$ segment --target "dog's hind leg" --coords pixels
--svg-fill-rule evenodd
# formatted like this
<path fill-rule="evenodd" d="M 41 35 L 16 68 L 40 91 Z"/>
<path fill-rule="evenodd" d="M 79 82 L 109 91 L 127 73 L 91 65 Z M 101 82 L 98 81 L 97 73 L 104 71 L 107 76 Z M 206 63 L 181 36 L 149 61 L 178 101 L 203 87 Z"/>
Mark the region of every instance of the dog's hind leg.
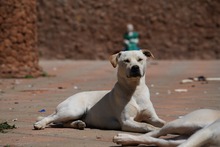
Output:
<path fill-rule="evenodd" d="M 58 116 L 56 112 L 54 112 L 54 113 L 46 117 L 45 117 L 39 121 L 38 120 L 35 124 L 34 122 L 34 129 L 38 130 L 43 129 L 47 126 L 46 125 L 52 122 L 53 122 L 58 119 Z"/>
<path fill-rule="evenodd" d="M 147 133 L 147 135 L 153 137 L 157 138 L 161 136 L 165 136 L 169 134 L 173 134 L 186 135 L 186 136 L 190 135 L 200 129 L 200 127 L 196 126 L 194 126 L 191 122 L 185 121 L 182 120 L 182 119 L 179 119 L 169 122 L 163 126 L 163 127 L 158 130 L 157 130 Z"/>
<path fill-rule="evenodd" d="M 63 115 L 59 113 L 55 112 L 54 113 L 46 117 L 41 120 L 36 122 L 35 124 L 34 122 L 34 129 L 38 130 L 43 129 L 49 124 L 52 123 L 60 123 L 69 122 L 67 121 L 75 120 L 80 118 L 80 114 L 79 116 L 74 116 L 69 114 Z"/>
<path fill-rule="evenodd" d="M 71 105 L 71 104 L 67 103 L 70 101 L 65 101 L 63 102 L 57 106 L 56 111 L 52 114 L 46 117 L 41 120 L 36 122 L 34 125 L 34 129 L 38 130 L 43 129 L 49 124 L 52 123 L 61 124 L 72 121 L 78 120 L 82 118 L 86 113 L 86 108 L 79 107 L 78 104 L 80 103 L 75 103 Z"/>
<path fill-rule="evenodd" d="M 79 109 L 69 110 L 68 106 L 67 109 L 65 106 L 65 108 L 57 110 L 52 114 L 46 117 L 41 120 L 36 122 L 34 125 L 34 129 L 38 130 L 43 129 L 47 126 L 46 125 L 50 124 L 51 123 L 64 123 L 80 119 L 84 114 L 85 113 L 83 109 Z M 73 124 L 74 126 L 74 123 Z"/>
<path fill-rule="evenodd" d="M 190 135 L 189 139 L 179 146 L 180 147 L 187 147 L 191 146 L 195 147 L 206 146 L 214 145 L 216 146 L 220 146 L 220 119 L 218 119 L 218 120 L 202 129 L 196 132 L 191 136 Z"/>

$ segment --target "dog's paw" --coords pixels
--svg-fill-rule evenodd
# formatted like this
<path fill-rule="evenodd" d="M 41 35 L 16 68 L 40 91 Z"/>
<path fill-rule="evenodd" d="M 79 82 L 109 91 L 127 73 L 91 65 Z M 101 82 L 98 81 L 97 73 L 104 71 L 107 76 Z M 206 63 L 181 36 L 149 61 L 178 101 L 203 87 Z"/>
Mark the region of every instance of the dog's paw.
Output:
<path fill-rule="evenodd" d="M 78 129 L 83 130 L 86 126 L 85 122 L 84 122 L 80 120 L 76 120 L 76 121 L 64 123 L 63 126 L 64 127 Z"/>
<path fill-rule="evenodd" d="M 75 121 L 70 124 L 72 128 L 83 130 L 86 126 L 85 122 L 81 121 L 82 120 L 78 120 L 76 121 Z"/>
<path fill-rule="evenodd" d="M 35 130 L 41 130 L 45 128 L 46 126 L 40 122 L 35 122 L 37 123 L 33 123 L 35 124 L 33 125 Z"/>
<path fill-rule="evenodd" d="M 83 130 L 86 126 L 85 122 L 79 120 L 77 123 L 77 125 L 78 129 Z"/>
<path fill-rule="evenodd" d="M 117 144 L 124 145 L 137 145 L 137 143 L 133 140 L 135 136 L 127 134 L 119 134 L 113 137 L 113 142 Z"/>

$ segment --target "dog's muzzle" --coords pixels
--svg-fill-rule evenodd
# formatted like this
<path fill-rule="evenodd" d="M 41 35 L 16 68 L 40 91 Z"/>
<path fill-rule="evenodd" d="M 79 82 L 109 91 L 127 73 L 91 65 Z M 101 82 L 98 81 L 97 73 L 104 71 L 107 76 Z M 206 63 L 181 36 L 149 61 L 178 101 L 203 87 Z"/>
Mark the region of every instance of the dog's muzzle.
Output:
<path fill-rule="evenodd" d="M 130 77 L 141 77 L 141 72 L 139 66 L 135 65 L 131 67 L 130 72 Z"/>

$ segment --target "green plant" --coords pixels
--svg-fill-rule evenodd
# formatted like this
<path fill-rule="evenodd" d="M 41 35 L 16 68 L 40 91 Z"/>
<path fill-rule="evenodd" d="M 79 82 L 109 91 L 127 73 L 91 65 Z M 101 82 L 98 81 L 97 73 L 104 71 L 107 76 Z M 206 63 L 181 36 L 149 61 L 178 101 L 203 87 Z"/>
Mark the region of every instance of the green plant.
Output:
<path fill-rule="evenodd" d="M 0 123 L 0 132 L 3 133 L 8 133 L 4 130 L 12 129 L 15 129 L 16 128 L 15 125 L 10 125 L 6 122 L 2 122 L 4 123 Z"/>

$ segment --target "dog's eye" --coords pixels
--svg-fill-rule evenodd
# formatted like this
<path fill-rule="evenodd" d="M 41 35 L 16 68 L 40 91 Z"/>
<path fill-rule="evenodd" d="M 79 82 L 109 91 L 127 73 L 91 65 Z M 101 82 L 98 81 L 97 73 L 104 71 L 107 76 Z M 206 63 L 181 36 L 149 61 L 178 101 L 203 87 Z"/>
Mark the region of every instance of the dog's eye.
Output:
<path fill-rule="evenodd" d="M 143 59 L 141 58 L 139 58 L 138 61 L 139 62 L 143 61 Z"/>
<path fill-rule="evenodd" d="M 130 61 L 131 60 L 128 59 L 124 60 L 124 62 L 129 63 Z"/>

